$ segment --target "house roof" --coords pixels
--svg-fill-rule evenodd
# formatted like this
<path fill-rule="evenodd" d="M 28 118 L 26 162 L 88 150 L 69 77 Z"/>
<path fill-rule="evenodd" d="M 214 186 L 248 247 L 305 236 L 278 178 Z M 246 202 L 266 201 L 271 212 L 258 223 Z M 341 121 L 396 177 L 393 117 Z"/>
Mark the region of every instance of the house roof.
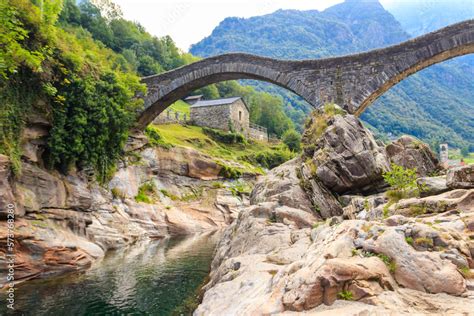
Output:
<path fill-rule="evenodd" d="M 184 99 L 185 100 L 193 100 L 200 99 L 204 96 L 202 95 L 192 95 L 194 96 L 189 96 Z"/>
<path fill-rule="evenodd" d="M 226 98 L 210 100 L 202 100 L 198 101 L 192 105 L 191 104 L 191 108 L 202 107 L 213 106 L 228 105 L 233 103 L 241 99 L 248 111 L 249 109 L 247 105 L 241 97 L 232 97 L 230 98 Z"/>

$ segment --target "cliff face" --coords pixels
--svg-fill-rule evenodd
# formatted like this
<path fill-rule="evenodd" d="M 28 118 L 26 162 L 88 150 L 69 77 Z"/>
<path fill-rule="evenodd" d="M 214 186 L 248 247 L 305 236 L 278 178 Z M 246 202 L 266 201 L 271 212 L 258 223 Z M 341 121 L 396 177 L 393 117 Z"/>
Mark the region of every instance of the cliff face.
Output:
<path fill-rule="evenodd" d="M 246 315 L 310 313 L 314 315 L 359 315 L 363 313 L 392 314 L 402 315 L 436 313 L 470 313 L 474 307 L 474 283 L 471 278 L 474 266 L 474 183 L 471 179 L 472 166 L 448 171 L 447 176 L 423 177 L 427 173 L 440 172 L 436 159 L 425 145 L 410 137 L 405 137 L 386 148 L 374 141 L 370 132 L 354 117 L 349 115 L 320 113 L 314 116 L 305 134 L 305 152 L 303 156 L 279 166 L 258 181 L 251 195 L 251 205 L 243 209 L 236 220 L 226 229 L 220 242 L 212 266 L 211 275 L 202 303 L 195 311 L 195 315 Z M 388 162 L 395 162 L 407 168 L 417 168 L 424 197 L 403 197 L 394 201 L 381 180 L 383 172 L 391 168 Z"/>
<path fill-rule="evenodd" d="M 221 167 L 210 158 L 192 149 L 180 148 L 165 149 L 149 147 L 142 136 L 127 144 L 127 155 L 120 164 L 119 169 L 107 186 L 100 186 L 84 171 L 64 175 L 57 172 L 43 169 L 40 156 L 41 146 L 35 148 L 31 143 L 37 141 L 43 133 L 31 134 L 23 142 L 30 149 L 23 158 L 21 175 L 13 176 L 10 171 L 10 162 L 6 156 L 0 156 L 0 207 L 1 211 L 0 234 L 1 252 L 5 253 L 8 235 L 7 206 L 15 206 L 15 277 L 17 282 L 32 278 L 49 276 L 88 268 L 94 261 L 101 258 L 109 250 L 129 246 L 142 239 L 166 238 L 170 236 L 218 230 L 228 225 L 236 215 L 237 210 L 247 201 L 232 194 L 225 182 L 207 181 L 213 179 L 217 180 Z M 7 274 L 6 262 L 2 262 L 0 274 Z"/>

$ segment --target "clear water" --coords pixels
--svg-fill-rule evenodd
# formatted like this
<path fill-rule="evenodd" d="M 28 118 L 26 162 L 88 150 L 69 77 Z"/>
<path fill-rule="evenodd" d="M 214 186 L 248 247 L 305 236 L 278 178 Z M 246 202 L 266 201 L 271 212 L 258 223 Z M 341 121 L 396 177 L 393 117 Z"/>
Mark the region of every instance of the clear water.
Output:
<path fill-rule="evenodd" d="M 84 273 L 43 280 L 35 280 L 17 285 L 15 295 L 15 314 L 22 315 L 188 315 L 190 311 L 183 311 L 183 305 L 187 301 L 195 299 L 199 289 L 205 281 L 209 272 L 213 252 L 218 234 L 210 234 L 142 243 L 133 246 L 126 250 L 120 250 L 110 253 L 99 263 Z M 11 314 L 5 306 L 5 296 L 1 294 L 2 303 L 0 307 L 0 315 Z"/>

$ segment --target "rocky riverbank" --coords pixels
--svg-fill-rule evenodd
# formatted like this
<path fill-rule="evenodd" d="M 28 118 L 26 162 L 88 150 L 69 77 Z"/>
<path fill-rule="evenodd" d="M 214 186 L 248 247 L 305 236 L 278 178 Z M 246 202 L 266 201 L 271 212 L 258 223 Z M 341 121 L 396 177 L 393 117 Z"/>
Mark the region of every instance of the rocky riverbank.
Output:
<path fill-rule="evenodd" d="M 2 220 L 0 224 L 0 242 L 3 255 L 0 259 L 1 275 L 7 274 L 5 258 L 7 237 L 6 206 L 12 203 L 15 207 L 15 281 L 21 281 L 86 269 L 96 260 L 102 258 L 108 250 L 127 247 L 142 239 L 155 239 L 222 229 L 235 218 L 239 208 L 247 203 L 246 198 L 231 193 L 232 182 L 219 178 L 220 166 L 210 158 L 191 149 L 177 147 L 168 149 L 147 146 L 145 137 L 132 138 L 126 149 L 127 154 L 110 182 L 105 186 L 97 184 L 86 171 L 75 172 L 65 175 L 43 168 L 39 151 L 42 146 L 35 146 L 45 133 L 27 132 L 30 137 L 25 139 L 25 154 L 23 158 L 20 175 L 14 177 L 10 171 L 10 162 L 6 156 L 0 156 L 0 207 Z M 145 203 L 135 198 L 141 194 L 150 195 Z"/>
<path fill-rule="evenodd" d="M 474 309 L 474 189 L 473 165 L 445 172 L 440 169 L 435 156 L 426 145 L 411 137 L 404 137 L 386 147 L 377 142 L 357 118 L 337 111 L 315 114 L 304 133 L 305 151 L 302 157 L 281 165 L 259 180 L 251 194 L 250 205 L 242 210 L 236 220 L 225 230 L 213 261 L 210 279 L 202 303 L 195 311 L 195 315 L 262 315 L 307 313 L 313 315 L 335 315 L 470 314 Z M 391 169 L 391 163 L 417 169 L 422 197 L 402 197 L 395 201 L 389 196 L 382 174 Z"/>

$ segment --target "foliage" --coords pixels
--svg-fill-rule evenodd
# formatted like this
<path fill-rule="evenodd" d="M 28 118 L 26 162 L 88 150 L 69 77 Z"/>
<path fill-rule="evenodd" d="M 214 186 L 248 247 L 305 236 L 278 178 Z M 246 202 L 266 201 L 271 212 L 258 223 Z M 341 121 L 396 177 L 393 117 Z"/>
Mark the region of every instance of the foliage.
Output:
<path fill-rule="evenodd" d="M 346 300 L 350 301 L 353 300 L 353 293 L 350 291 L 344 290 L 342 291 L 337 293 L 338 298 L 343 299 L 341 300 Z"/>
<path fill-rule="evenodd" d="M 237 168 L 220 163 L 218 163 L 221 167 L 221 169 L 218 175 L 227 179 L 237 179 L 241 177 L 242 175 L 242 171 Z"/>
<path fill-rule="evenodd" d="M 248 183 L 244 181 L 239 180 L 234 182 L 229 186 L 229 188 L 233 196 L 236 196 L 241 197 L 245 195 L 249 195 L 251 192 L 252 188 Z"/>
<path fill-rule="evenodd" d="M 116 187 L 115 187 L 111 189 L 111 193 L 113 197 L 113 198 L 117 199 L 121 199 L 121 200 L 125 199 L 126 196 L 124 192 L 118 188 Z"/>
<path fill-rule="evenodd" d="M 148 126 L 145 130 L 145 134 L 147 137 L 148 141 L 151 146 L 161 147 L 162 148 L 169 149 L 173 147 L 173 145 L 164 141 L 157 128 L 152 126 Z"/>
<path fill-rule="evenodd" d="M 293 152 L 299 152 L 301 149 L 301 135 L 295 130 L 287 130 L 282 136 L 282 140 L 285 145 Z"/>
<path fill-rule="evenodd" d="M 265 150 L 246 155 L 242 157 L 244 160 L 249 162 L 255 165 L 259 165 L 267 169 L 272 169 L 295 157 L 293 153 L 287 149 L 276 149 L 274 150 Z"/>
<path fill-rule="evenodd" d="M 141 202 L 149 204 L 153 204 L 156 200 L 157 198 L 155 185 L 151 182 L 144 182 L 139 188 L 138 193 L 135 197 L 135 201 L 137 202 Z"/>
<path fill-rule="evenodd" d="M 243 144 L 247 143 L 245 138 L 242 134 L 238 133 L 226 132 L 219 130 L 203 127 L 203 132 L 214 140 L 225 144 L 235 144 L 239 143 Z"/>
<path fill-rule="evenodd" d="M 407 194 L 410 190 L 416 190 L 418 189 L 416 181 L 417 177 L 416 168 L 412 169 L 407 168 L 407 169 L 392 162 L 391 166 L 391 170 L 383 173 L 383 177 L 386 183 L 392 187 L 394 193 L 399 193 L 401 198 Z"/>
<path fill-rule="evenodd" d="M 405 237 L 405 241 L 410 245 L 413 246 L 414 241 L 412 237 Z"/>
<path fill-rule="evenodd" d="M 458 271 L 465 277 L 463 278 L 470 279 L 474 279 L 474 272 L 472 272 L 470 268 L 466 266 L 464 266 L 459 268 L 458 267 Z"/>

